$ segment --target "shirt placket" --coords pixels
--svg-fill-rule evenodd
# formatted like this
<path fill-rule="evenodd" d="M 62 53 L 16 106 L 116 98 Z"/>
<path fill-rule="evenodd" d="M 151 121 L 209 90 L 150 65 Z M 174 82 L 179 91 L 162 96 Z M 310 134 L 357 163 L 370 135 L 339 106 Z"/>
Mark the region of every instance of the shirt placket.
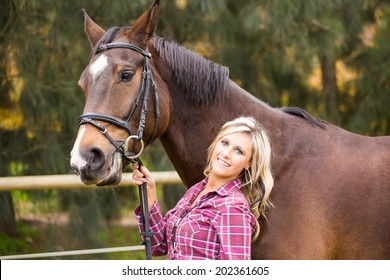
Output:
<path fill-rule="evenodd" d="M 188 209 L 184 209 L 180 214 L 179 217 L 175 223 L 175 224 L 172 231 L 171 246 L 171 252 L 172 258 L 173 258 L 176 252 L 176 235 L 177 229 L 179 226 L 182 220 L 194 209 L 198 207 L 203 203 L 208 200 L 212 197 L 211 193 L 209 193 L 195 204 L 194 206 L 187 210 Z"/>

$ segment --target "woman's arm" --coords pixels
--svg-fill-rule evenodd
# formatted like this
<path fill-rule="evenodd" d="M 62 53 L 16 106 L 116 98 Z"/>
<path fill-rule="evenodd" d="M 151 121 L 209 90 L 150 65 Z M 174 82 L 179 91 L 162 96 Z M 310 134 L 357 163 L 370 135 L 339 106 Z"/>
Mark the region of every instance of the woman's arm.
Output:
<path fill-rule="evenodd" d="M 162 215 L 157 200 L 149 210 L 150 231 L 156 234 L 150 237 L 151 243 L 152 253 L 154 256 L 158 256 L 167 255 L 166 229 L 166 219 Z M 134 212 L 136 216 L 137 221 L 140 232 L 143 232 L 143 227 L 141 215 L 141 210 L 139 205 Z"/>

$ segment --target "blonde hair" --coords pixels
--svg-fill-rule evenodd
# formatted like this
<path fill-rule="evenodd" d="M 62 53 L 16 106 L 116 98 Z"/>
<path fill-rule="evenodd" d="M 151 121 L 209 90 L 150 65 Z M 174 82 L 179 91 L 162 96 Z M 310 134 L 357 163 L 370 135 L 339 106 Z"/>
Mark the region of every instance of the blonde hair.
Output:
<path fill-rule="evenodd" d="M 258 220 L 261 215 L 265 217 L 266 210 L 274 206 L 269 199 L 270 194 L 274 184 L 274 182 L 271 170 L 271 145 L 266 131 L 253 117 L 240 117 L 224 124 L 213 142 L 208 149 L 207 164 L 203 174 L 208 177 L 212 168 L 211 163 L 211 157 L 219 140 L 229 134 L 236 133 L 246 133 L 251 137 L 252 149 L 252 157 L 250 161 L 250 168 L 244 169 L 240 175 L 242 182 L 241 191 L 245 196 L 249 203 L 251 211 L 256 218 L 256 229 L 253 236 L 253 241 L 256 240 L 260 232 L 260 225 Z"/>

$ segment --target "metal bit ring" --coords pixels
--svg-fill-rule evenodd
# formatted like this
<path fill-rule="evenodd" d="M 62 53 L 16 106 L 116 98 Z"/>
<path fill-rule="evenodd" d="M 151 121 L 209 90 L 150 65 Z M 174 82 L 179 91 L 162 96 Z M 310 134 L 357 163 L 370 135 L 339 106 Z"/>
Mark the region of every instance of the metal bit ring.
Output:
<path fill-rule="evenodd" d="M 142 139 L 139 139 L 137 135 L 130 135 L 125 141 L 123 145 L 125 146 L 123 148 L 124 152 L 124 156 L 129 159 L 132 160 L 133 160 L 139 157 L 142 153 L 144 149 L 144 143 Z M 131 152 L 128 151 L 128 146 L 129 142 L 133 139 L 141 142 L 141 148 L 137 155 L 136 153 L 135 155 Z"/>

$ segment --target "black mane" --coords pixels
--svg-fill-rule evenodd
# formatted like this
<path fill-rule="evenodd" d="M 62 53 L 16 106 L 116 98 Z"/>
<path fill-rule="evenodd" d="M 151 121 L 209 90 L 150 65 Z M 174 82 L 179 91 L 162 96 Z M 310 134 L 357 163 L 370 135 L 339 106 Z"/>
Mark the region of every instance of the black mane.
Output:
<path fill-rule="evenodd" d="M 222 101 L 227 94 L 227 88 L 229 80 L 229 71 L 228 67 L 222 66 L 200 56 L 184 47 L 160 37 L 154 35 L 154 45 L 157 51 L 172 69 L 178 82 L 184 89 L 188 96 L 195 104 L 206 105 L 215 102 Z"/>
<path fill-rule="evenodd" d="M 326 129 L 325 123 L 327 123 L 327 122 L 323 120 L 317 119 L 312 116 L 304 110 L 298 107 L 285 107 L 281 108 L 278 108 L 285 113 L 299 117 L 303 118 L 305 120 L 310 124 L 315 127 L 317 126 L 323 129 Z"/>
<path fill-rule="evenodd" d="M 154 36 L 154 46 L 157 51 L 172 69 L 174 75 L 178 82 L 184 89 L 188 98 L 196 104 L 201 105 L 206 105 L 218 102 L 223 101 L 227 94 L 227 90 L 229 79 L 229 71 L 228 67 L 222 66 L 202 57 L 186 48 L 168 40 L 162 37 Z M 320 127 L 325 129 L 324 121 L 315 118 L 302 109 L 297 107 L 285 107 L 279 109 L 288 114 L 303 118 L 311 125 Z M 131 27 L 115 27 L 110 28 L 100 40 L 93 51 L 94 54 L 97 48 L 102 45 L 110 43 L 116 38 L 121 30 L 127 30 Z"/>
<path fill-rule="evenodd" d="M 157 51 L 173 70 L 175 77 L 186 93 L 188 98 L 195 103 L 201 105 L 207 105 L 216 102 L 222 101 L 227 94 L 227 88 L 229 80 L 229 71 L 228 67 L 222 66 L 200 56 L 184 47 L 160 37 L 154 35 L 154 45 Z M 102 45 L 110 43 L 117 37 L 120 36 L 120 31 L 129 29 L 132 27 L 110 27 L 93 50 L 92 55 Z"/>

